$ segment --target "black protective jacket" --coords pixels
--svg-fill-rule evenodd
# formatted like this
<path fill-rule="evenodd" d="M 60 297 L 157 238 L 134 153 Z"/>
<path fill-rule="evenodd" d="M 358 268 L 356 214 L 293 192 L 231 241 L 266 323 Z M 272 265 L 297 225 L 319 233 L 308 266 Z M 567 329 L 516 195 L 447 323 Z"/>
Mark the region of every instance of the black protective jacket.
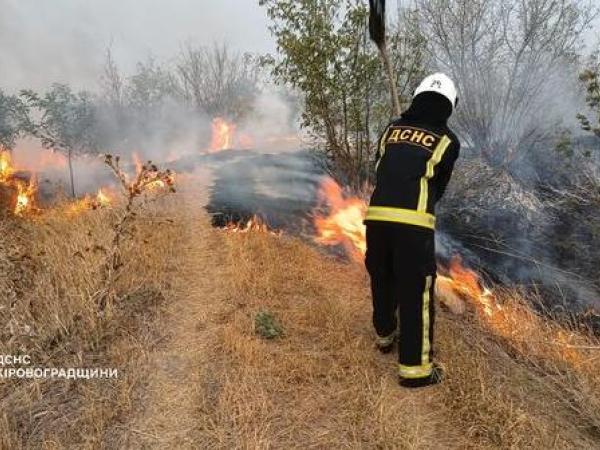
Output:
<path fill-rule="evenodd" d="M 364 223 L 381 222 L 406 224 L 431 229 L 435 229 L 435 205 L 442 196 L 450 179 L 455 162 L 459 155 L 460 144 L 458 138 L 447 126 L 447 120 L 453 110 L 449 101 L 437 93 L 426 92 L 416 96 L 410 107 L 400 118 L 393 121 L 387 126 L 379 141 L 376 166 L 376 185 Z"/>

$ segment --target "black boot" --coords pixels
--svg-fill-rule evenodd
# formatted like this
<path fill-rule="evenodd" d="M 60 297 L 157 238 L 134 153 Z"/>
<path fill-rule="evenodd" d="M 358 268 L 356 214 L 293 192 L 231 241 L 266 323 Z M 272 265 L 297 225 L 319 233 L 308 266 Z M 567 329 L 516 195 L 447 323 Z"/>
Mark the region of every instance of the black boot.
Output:
<path fill-rule="evenodd" d="M 411 388 L 415 388 L 424 387 L 437 384 L 442 382 L 444 377 L 444 372 L 442 368 L 434 363 L 433 365 L 431 374 L 429 376 L 421 378 L 404 378 L 400 377 L 399 384 L 404 387 Z"/>

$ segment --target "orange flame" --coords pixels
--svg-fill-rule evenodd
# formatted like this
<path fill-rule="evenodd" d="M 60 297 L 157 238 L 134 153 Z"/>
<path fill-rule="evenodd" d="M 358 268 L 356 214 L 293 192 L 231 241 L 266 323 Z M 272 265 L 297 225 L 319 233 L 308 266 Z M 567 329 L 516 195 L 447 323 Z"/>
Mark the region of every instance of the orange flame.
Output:
<path fill-rule="evenodd" d="M 221 228 L 221 230 L 234 233 L 248 233 L 252 232 L 269 233 L 275 235 L 280 235 L 280 233 L 269 229 L 267 224 L 259 217 L 255 215 L 246 222 L 244 223 L 237 223 L 231 222 Z"/>
<path fill-rule="evenodd" d="M 210 152 L 216 152 L 232 148 L 235 129 L 235 125 L 227 122 L 222 118 L 218 117 L 212 120 L 212 136 L 210 148 Z"/>
<path fill-rule="evenodd" d="M 100 188 L 96 194 L 97 195 L 87 195 L 80 199 L 70 203 L 68 206 L 67 212 L 71 214 L 78 214 L 84 211 L 91 210 L 95 210 L 101 208 L 107 208 L 111 206 L 113 202 L 113 194 L 106 188 Z"/>
<path fill-rule="evenodd" d="M 455 256 L 451 261 L 447 270 L 447 275 L 438 274 L 436 288 L 440 300 L 454 312 L 463 313 L 465 308 L 464 300 L 473 307 L 483 322 L 497 335 L 509 340 L 518 348 L 541 357 L 564 361 L 576 367 L 584 363 L 585 359 L 573 344 L 578 340 L 576 336 L 548 323 L 530 308 L 525 300 L 520 298 L 514 293 L 507 292 L 500 294 L 486 287 L 479 274 L 463 265 L 460 256 Z M 319 193 L 319 206 L 328 205 L 330 209 L 329 215 L 316 215 L 314 221 L 317 234 L 315 241 L 325 245 L 343 245 L 348 253 L 355 261 L 362 262 L 366 249 L 365 228 L 362 223 L 367 206 L 365 201 L 357 197 L 346 197 L 338 184 L 329 178 L 322 183 Z"/>
<path fill-rule="evenodd" d="M 14 170 L 12 166 L 12 161 L 10 153 L 7 151 L 0 150 L 0 182 L 4 183 L 8 181 L 12 174 L 13 174 Z"/>
<path fill-rule="evenodd" d="M 451 260 L 449 268 L 449 276 L 438 275 L 438 286 L 441 290 L 441 296 L 445 298 L 458 295 L 472 304 L 485 324 L 497 335 L 510 340 L 517 348 L 540 357 L 544 357 L 554 360 L 562 360 L 577 368 L 585 362 L 581 353 L 575 348 L 576 336 L 556 326 L 549 325 L 527 305 L 525 300 L 520 298 L 514 293 L 497 294 L 485 286 L 476 272 L 463 266 L 461 259 L 457 256 Z"/>
<path fill-rule="evenodd" d="M 96 196 L 96 203 L 101 207 L 108 207 L 111 203 L 111 197 L 101 188 L 100 187 Z"/>
<path fill-rule="evenodd" d="M 131 157 L 135 166 L 136 174 L 139 174 L 142 170 L 142 168 L 143 164 L 141 159 L 137 152 L 133 152 Z"/>
<path fill-rule="evenodd" d="M 325 216 L 315 213 L 314 221 L 317 234 L 315 239 L 318 243 L 329 246 L 342 245 L 354 261 L 361 262 L 366 251 L 366 228 L 363 223 L 367 205 L 363 199 L 356 197 L 347 197 L 340 186 L 332 178 L 326 178 L 321 184 L 319 192 L 319 209 L 326 205 L 329 209 L 329 214 Z"/>
<path fill-rule="evenodd" d="M 37 184 L 33 179 L 29 183 L 25 183 L 18 180 L 15 184 L 18 191 L 16 203 L 14 210 L 15 215 L 22 215 L 29 211 L 33 209 L 33 203 L 36 191 L 37 191 Z"/>
<path fill-rule="evenodd" d="M 13 214 L 21 216 L 34 209 L 34 200 L 37 189 L 37 184 L 34 178 L 27 182 L 14 176 L 15 174 L 15 168 L 12 162 L 12 158 L 10 152 L 5 150 L 0 150 L 0 183 L 1 183 L 17 191 L 15 205 L 13 209 Z"/>

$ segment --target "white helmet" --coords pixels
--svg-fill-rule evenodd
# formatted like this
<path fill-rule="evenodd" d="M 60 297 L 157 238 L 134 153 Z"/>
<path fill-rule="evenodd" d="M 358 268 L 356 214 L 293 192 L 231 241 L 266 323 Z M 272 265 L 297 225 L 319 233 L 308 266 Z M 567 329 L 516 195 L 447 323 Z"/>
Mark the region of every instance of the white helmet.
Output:
<path fill-rule="evenodd" d="M 453 109 L 456 105 L 458 100 L 456 87 L 453 81 L 445 73 L 436 73 L 426 77 L 417 88 L 415 91 L 414 96 L 424 92 L 435 92 L 440 94 L 447 98 L 451 102 Z"/>

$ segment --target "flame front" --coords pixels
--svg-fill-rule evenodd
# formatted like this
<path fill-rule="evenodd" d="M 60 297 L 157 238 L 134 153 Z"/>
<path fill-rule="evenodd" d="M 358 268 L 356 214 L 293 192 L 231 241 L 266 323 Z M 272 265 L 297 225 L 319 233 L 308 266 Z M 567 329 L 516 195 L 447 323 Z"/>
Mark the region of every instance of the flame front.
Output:
<path fill-rule="evenodd" d="M 448 269 L 442 268 L 444 273 L 438 273 L 436 287 L 437 297 L 454 312 L 461 313 L 465 310 L 465 301 L 474 308 L 478 316 L 495 334 L 508 340 L 525 353 L 530 353 L 555 360 L 561 360 L 575 366 L 582 365 L 586 361 L 576 347 L 577 337 L 556 327 L 538 315 L 527 305 L 527 301 L 514 292 L 509 290 L 498 292 L 486 287 L 478 273 L 464 266 L 460 257 L 456 256 L 451 259 Z M 329 177 L 321 185 L 319 192 L 319 209 L 327 205 L 330 211 L 328 215 L 315 214 L 314 223 L 317 235 L 315 239 L 318 243 L 326 245 L 344 245 L 349 256 L 356 261 L 362 262 L 366 251 L 366 233 L 363 220 L 368 204 L 359 197 L 347 197 L 340 186 Z"/>
<path fill-rule="evenodd" d="M 0 182 L 4 183 L 7 182 L 13 173 L 14 169 L 12 167 L 11 157 L 9 152 L 7 151 L 0 150 Z"/>
<path fill-rule="evenodd" d="M 480 318 L 495 334 L 508 340 L 517 348 L 525 353 L 556 360 L 560 360 L 570 364 L 576 368 L 587 362 L 582 355 L 576 348 L 577 337 L 572 333 L 568 333 L 537 314 L 527 305 L 527 301 L 514 292 L 507 291 L 498 293 L 486 287 L 477 273 L 463 265 L 460 257 L 456 256 L 451 260 L 448 270 L 448 276 L 438 274 L 438 285 L 439 293 L 443 300 L 457 296 L 470 302 L 475 308 Z"/>
<path fill-rule="evenodd" d="M 221 228 L 224 231 L 235 233 L 247 233 L 251 232 L 270 233 L 274 235 L 279 235 L 280 233 L 269 229 L 268 225 L 259 217 L 255 215 L 247 221 L 245 223 L 241 222 L 239 223 L 231 222 Z"/>
<path fill-rule="evenodd" d="M 98 205 L 102 207 L 106 207 L 110 205 L 111 203 L 111 199 L 107 194 L 102 188 L 100 188 L 96 196 L 96 201 Z"/>
<path fill-rule="evenodd" d="M 331 246 L 342 245 L 353 259 L 358 262 L 363 260 L 366 249 L 366 228 L 363 222 L 367 207 L 367 203 L 362 198 L 345 196 L 341 187 L 332 178 L 326 178 L 321 184 L 319 192 L 319 209 L 325 206 L 330 210 L 328 215 L 315 214 L 314 223 L 317 234 L 315 239 L 318 243 Z"/>
<path fill-rule="evenodd" d="M 235 125 L 229 123 L 222 118 L 218 117 L 212 120 L 212 136 L 210 150 L 212 152 L 216 152 L 232 148 L 235 129 Z"/>
<path fill-rule="evenodd" d="M 74 215 L 78 215 L 84 211 L 93 210 L 110 207 L 113 203 L 113 195 L 108 188 L 100 188 L 95 195 L 88 194 L 81 198 L 68 204 L 67 207 L 67 212 Z"/>
<path fill-rule="evenodd" d="M 15 205 L 12 212 L 16 215 L 24 215 L 25 213 L 34 209 L 34 200 L 37 189 L 37 184 L 35 180 L 31 178 L 28 182 L 15 177 L 15 168 L 13 164 L 10 152 L 5 150 L 0 150 L 0 183 L 16 191 Z"/>
<path fill-rule="evenodd" d="M 33 180 L 28 183 L 20 182 L 16 182 L 17 192 L 18 190 L 16 204 L 13 212 L 17 215 L 22 215 L 29 210 L 33 209 L 33 201 L 35 194 L 37 190 L 37 184 Z"/>

